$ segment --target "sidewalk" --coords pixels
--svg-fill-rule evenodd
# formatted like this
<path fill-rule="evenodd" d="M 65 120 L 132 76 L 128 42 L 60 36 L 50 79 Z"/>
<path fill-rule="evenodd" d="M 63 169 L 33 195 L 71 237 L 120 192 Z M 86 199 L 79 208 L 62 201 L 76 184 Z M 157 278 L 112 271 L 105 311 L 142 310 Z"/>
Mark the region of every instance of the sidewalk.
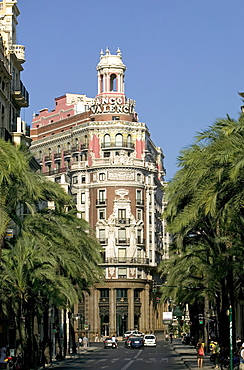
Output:
<path fill-rule="evenodd" d="M 186 345 L 182 344 L 182 342 L 180 338 L 179 339 L 177 338 L 178 339 L 173 339 L 173 343 L 169 345 L 171 345 L 171 346 L 174 350 L 176 354 L 178 354 L 185 365 L 188 369 L 194 369 L 198 368 L 197 363 L 197 354 L 196 350 L 194 346 Z M 203 369 L 206 370 L 213 370 L 214 366 L 214 365 L 210 360 L 210 356 L 211 355 L 207 354 L 204 356 L 203 365 Z"/>

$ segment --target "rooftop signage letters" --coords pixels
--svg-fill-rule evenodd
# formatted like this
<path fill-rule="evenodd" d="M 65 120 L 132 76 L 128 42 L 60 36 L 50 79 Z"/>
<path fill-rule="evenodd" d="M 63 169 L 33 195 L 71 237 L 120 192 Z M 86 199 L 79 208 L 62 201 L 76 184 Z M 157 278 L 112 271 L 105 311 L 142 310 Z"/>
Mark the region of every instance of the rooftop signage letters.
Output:
<path fill-rule="evenodd" d="M 94 104 L 91 106 L 91 110 L 93 114 L 115 113 L 135 114 L 134 113 L 135 101 L 130 99 L 125 100 L 124 98 L 120 97 L 104 97 L 100 98 L 100 97 L 95 99 Z"/>

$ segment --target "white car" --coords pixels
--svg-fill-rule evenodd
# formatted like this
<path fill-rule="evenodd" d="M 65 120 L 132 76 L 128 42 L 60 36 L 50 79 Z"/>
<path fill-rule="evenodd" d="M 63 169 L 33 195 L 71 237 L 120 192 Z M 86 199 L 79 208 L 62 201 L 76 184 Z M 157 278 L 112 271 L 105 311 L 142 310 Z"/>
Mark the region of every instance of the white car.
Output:
<path fill-rule="evenodd" d="M 132 330 L 130 331 L 126 331 L 123 336 L 123 340 L 125 340 L 131 336 L 131 335 L 135 336 L 139 336 L 138 337 L 145 335 L 143 333 L 137 330 Z"/>
<path fill-rule="evenodd" d="M 155 346 L 156 348 L 157 343 L 156 336 L 152 334 L 148 334 L 144 335 L 144 346 Z"/>

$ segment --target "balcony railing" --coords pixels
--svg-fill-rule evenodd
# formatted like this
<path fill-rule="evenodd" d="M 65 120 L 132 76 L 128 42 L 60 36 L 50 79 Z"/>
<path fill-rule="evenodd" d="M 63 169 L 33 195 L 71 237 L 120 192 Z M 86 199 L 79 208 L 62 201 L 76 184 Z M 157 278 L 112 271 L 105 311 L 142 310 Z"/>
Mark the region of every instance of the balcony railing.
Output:
<path fill-rule="evenodd" d="M 111 142 L 101 143 L 101 148 L 104 149 L 120 148 L 133 149 L 135 148 L 135 144 L 133 143 L 122 141 L 124 142 Z"/>
<path fill-rule="evenodd" d="M 67 169 L 65 166 L 64 168 L 60 168 L 52 170 L 45 172 L 44 171 L 44 175 L 51 176 L 56 174 L 63 173 L 67 171 Z"/>
<path fill-rule="evenodd" d="M 55 153 L 54 155 L 54 159 L 61 159 L 61 155 L 62 157 L 61 153 Z"/>
<path fill-rule="evenodd" d="M 106 258 L 104 262 L 102 264 L 125 264 L 142 265 L 148 265 L 149 263 L 149 259 L 147 258 L 128 257 L 108 257 L 110 258 Z"/>
<path fill-rule="evenodd" d="M 12 45 L 10 50 L 15 53 L 16 56 L 18 60 L 22 63 L 26 62 L 25 61 L 25 46 L 21 45 L 13 44 L 15 45 Z"/>
<path fill-rule="evenodd" d="M 46 162 L 52 162 L 52 156 L 50 155 L 48 155 L 44 157 L 44 162 L 48 163 Z"/>
<path fill-rule="evenodd" d="M 130 219 L 124 218 L 117 218 L 119 219 L 115 219 L 115 223 L 121 225 L 129 225 L 130 223 Z"/>
<path fill-rule="evenodd" d="M 115 241 L 116 244 L 119 245 L 129 245 L 130 243 L 130 239 L 128 238 L 122 238 L 124 239 L 120 238 L 116 238 Z"/>
<path fill-rule="evenodd" d="M 105 206 L 107 203 L 107 199 L 96 199 L 96 205 L 99 206 Z"/>

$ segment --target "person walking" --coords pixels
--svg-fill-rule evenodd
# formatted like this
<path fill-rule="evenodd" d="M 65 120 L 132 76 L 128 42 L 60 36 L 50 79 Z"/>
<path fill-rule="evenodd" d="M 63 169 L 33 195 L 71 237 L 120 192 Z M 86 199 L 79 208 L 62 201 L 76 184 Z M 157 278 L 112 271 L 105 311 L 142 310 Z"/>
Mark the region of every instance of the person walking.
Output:
<path fill-rule="evenodd" d="M 84 350 L 86 350 L 88 346 L 88 339 L 85 334 L 83 337 L 83 346 Z"/>
<path fill-rule="evenodd" d="M 220 347 L 218 343 L 219 342 L 214 342 L 213 351 L 214 362 L 215 366 L 214 368 L 217 369 L 219 368 L 219 361 Z"/>
<path fill-rule="evenodd" d="M 197 363 L 198 367 L 203 367 L 203 358 L 205 354 L 204 351 L 204 344 L 200 338 L 196 346 L 197 352 Z"/>
<path fill-rule="evenodd" d="M 240 359 L 239 370 L 244 370 L 244 343 L 242 343 L 240 350 Z"/>
<path fill-rule="evenodd" d="M 171 331 L 169 335 L 170 337 L 170 343 L 172 343 L 173 339 L 173 332 Z"/>

